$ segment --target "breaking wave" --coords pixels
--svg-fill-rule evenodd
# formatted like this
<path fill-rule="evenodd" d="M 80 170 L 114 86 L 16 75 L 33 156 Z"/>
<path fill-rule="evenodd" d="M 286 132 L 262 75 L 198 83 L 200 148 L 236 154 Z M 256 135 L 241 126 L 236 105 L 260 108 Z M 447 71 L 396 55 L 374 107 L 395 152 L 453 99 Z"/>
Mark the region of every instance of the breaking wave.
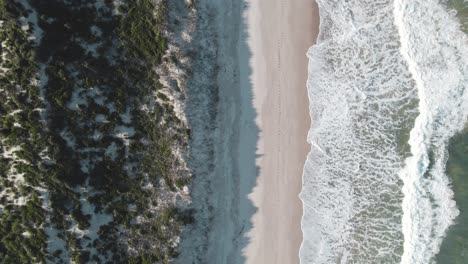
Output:
<path fill-rule="evenodd" d="M 430 263 L 437 252 L 446 230 L 458 213 L 445 171 L 447 156 L 447 144 L 450 137 L 463 128 L 468 116 L 467 69 L 468 54 L 465 35 L 459 30 L 459 25 L 452 13 L 446 11 L 438 1 L 380 0 L 318 0 L 321 22 L 318 43 L 309 50 L 309 71 L 308 90 L 312 123 L 308 138 L 312 146 L 304 168 L 302 198 L 304 211 L 302 226 L 304 238 L 300 253 L 301 263 Z"/>

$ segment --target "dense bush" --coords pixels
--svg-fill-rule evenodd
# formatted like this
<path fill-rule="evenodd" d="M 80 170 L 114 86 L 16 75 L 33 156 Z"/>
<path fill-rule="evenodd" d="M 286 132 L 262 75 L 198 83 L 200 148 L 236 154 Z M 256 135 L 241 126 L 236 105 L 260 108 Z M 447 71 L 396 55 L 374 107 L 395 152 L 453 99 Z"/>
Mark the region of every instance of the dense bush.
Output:
<path fill-rule="evenodd" d="M 43 31 L 42 39 L 38 46 L 29 36 L 34 28 L 30 25 L 30 32 L 22 30 L 18 18 L 30 14 L 21 4 L 13 1 L 0 0 L 0 19 L 4 22 L 0 31 L 0 42 L 6 42 L 8 60 L 0 62 L 9 70 L 0 76 L 0 86 L 5 92 L 0 93 L 0 136 L 3 141 L 1 151 L 17 146 L 21 146 L 10 159 L 0 158 L 0 191 L 10 192 L 15 199 L 24 198 L 25 204 L 11 201 L 9 197 L 1 197 L 0 230 L 0 258 L 4 263 L 53 262 L 67 255 L 75 262 L 82 263 L 92 259 L 98 262 L 112 255 L 113 262 L 151 263 L 155 261 L 167 262 L 178 253 L 172 239 L 179 234 L 183 225 L 191 222 L 191 214 L 169 206 L 162 206 L 155 215 L 150 209 L 156 205 L 157 191 L 143 188 L 149 181 L 156 187 L 162 178 L 170 191 L 177 191 L 188 183 L 189 175 L 179 175 L 176 158 L 172 152 L 174 145 L 186 144 L 187 130 L 175 116 L 169 98 L 157 91 L 161 88 L 154 70 L 168 46 L 163 33 L 165 29 L 164 2 L 157 4 L 149 0 L 127 1 L 120 9 L 121 15 L 113 14 L 111 1 L 99 8 L 89 4 L 95 1 L 71 1 L 49 0 L 29 1 L 37 13 L 38 23 Z M 81 231 L 90 229 L 92 216 L 88 213 L 111 215 L 112 221 L 96 230 L 99 239 L 91 241 L 89 237 L 81 237 L 68 230 L 76 223 Z M 62 239 L 66 245 L 65 251 L 47 252 L 47 236 L 44 231 L 49 226 L 59 230 L 56 239 Z M 41 66 L 47 78 L 40 88 L 36 82 Z M 96 211 L 84 213 L 82 203 L 90 203 Z M 23 176 L 23 184 L 12 178 L 12 171 Z M 156 100 L 155 93 L 164 102 L 153 106 L 149 101 Z M 124 136 L 118 134 L 133 129 L 135 133 Z M 146 220 L 136 225 L 136 216 L 142 217 Z M 152 105 L 148 111 L 141 111 L 142 105 Z M 101 34 L 93 33 L 92 27 L 100 28 Z M 85 50 L 95 44 L 96 52 Z M 91 254 L 90 246 L 97 250 L 98 255 Z M 127 247 L 138 248 L 137 252 L 129 252 Z M 130 122 L 122 117 L 130 112 Z M 39 189 L 48 193 L 47 201 Z M 126 242 L 118 243 L 119 238 L 127 238 Z M 80 189 L 87 189 L 88 195 L 81 193 Z"/>

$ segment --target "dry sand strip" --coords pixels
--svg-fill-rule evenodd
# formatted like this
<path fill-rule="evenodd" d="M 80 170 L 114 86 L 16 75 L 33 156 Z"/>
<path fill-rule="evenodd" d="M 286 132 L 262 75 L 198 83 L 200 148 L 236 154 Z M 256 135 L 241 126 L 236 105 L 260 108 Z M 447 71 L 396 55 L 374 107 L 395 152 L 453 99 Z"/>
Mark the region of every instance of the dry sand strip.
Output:
<path fill-rule="evenodd" d="M 256 186 L 249 197 L 258 209 L 252 219 L 253 228 L 247 233 L 251 241 L 243 251 L 247 263 L 260 264 L 266 263 L 271 264 L 277 263 L 286 264 L 299 263 L 299 250 L 302 239 L 301 224 L 302 204 L 297 195 L 301 192 L 303 165 L 310 147 L 306 141 L 307 133 L 310 126 L 309 105 L 306 88 L 308 60 L 306 54 L 308 48 L 314 44 L 318 31 L 319 17 L 316 3 L 312 0 L 248 0 L 248 8 L 245 13 L 249 38 L 248 43 L 252 56 L 250 62 L 252 69 L 251 79 L 257 116 L 256 122 L 261 132 L 258 144 L 258 155 L 257 164 L 260 170 Z"/>

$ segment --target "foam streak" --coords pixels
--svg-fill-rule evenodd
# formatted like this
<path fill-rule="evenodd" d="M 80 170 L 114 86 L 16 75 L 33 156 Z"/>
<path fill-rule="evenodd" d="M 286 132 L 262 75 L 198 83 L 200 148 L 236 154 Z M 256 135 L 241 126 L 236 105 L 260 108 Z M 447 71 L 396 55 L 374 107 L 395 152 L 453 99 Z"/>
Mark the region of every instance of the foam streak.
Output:
<path fill-rule="evenodd" d="M 458 30 L 459 26 L 454 17 L 449 15 L 437 1 L 418 1 L 396 0 L 394 8 L 395 23 L 399 31 L 401 44 L 401 53 L 407 62 L 411 73 L 416 83 L 419 100 L 419 115 L 412 130 L 409 142 L 411 149 L 412 156 L 406 160 L 406 166 L 401 172 L 401 177 L 404 183 L 403 189 L 404 197 L 402 205 L 403 209 L 402 223 L 404 238 L 404 253 L 401 260 L 401 264 L 420 263 L 432 263 L 434 257 L 438 252 L 446 231 L 458 214 L 449 180 L 445 172 L 446 161 L 448 157 L 447 148 L 448 141 L 454 134 L 462 129 L 467 118 L 468 110 L 468 94 L 465 88 L 468 83 L 466 67 L 468 55 L 465 43 L 466 37 Z"/>

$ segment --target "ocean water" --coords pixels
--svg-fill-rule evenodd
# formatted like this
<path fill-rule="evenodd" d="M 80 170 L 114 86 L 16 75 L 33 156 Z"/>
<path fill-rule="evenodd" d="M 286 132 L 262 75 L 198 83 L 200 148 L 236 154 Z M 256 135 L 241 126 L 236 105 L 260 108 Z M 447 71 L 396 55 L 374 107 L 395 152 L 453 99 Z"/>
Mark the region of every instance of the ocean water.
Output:
<path fill-rule="evenodd" d="M 463 129 L 468 118 L 468 41 L 454 13 L 449 11 L 439 0 L 318 0 L 321 22 L 318 41 L 309 51 L 309 72 L 308 89 L 312 122 L 308 138 L 312 146 L 304 168 L 303 189 L 300 195 L 304 209 L 302 224 L 304 238 L 300 253 L 301 263 L 389 263 L 420 264 L 434 263 L 449 228 L 455 221 L 460 211 L 456 204 L 450 178 L 446 171 L 449 140 Z"/>
<path fill-rule="evenodd" d="M 452 181 L 452 186 L 454 193 L 454 198 L 460 211 L 460 213 L 456 219 L 454 224 L 449 229 L 445 238 L 444 239 L 439 252 L 436 258 L 438 264 L 464 264 L 468 263 L 468 126 L 463 132 L 456 135 L 449 141 L 449 158 L 447 162 L 447 173 Z"/>

